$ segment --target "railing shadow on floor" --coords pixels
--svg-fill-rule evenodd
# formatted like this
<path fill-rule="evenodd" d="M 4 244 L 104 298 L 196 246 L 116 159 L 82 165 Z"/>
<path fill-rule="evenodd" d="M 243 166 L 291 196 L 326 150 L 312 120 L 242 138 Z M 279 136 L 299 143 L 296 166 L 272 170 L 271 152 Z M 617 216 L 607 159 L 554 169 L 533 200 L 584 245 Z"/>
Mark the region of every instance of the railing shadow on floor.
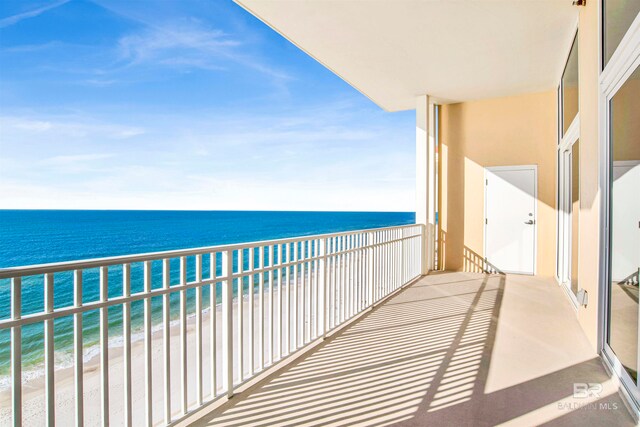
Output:
<path fill-rule="evenodd" d="M 598 357 L 513 386 L 489 393 L 485 392 L 506 280 L 504 275 L 484 275 L 453 282 L 446 273 L 428 284 L 415 283 L 350 326 L 324 342 L 312 352 L 282 369 L 246 393 L 233 398 L 209 416 L 200 420 L 196 425 L 235 426 L 292 426 L 359 425 L 366 426 L 399 425 L 433 426 L 494 425 L 512 420 L 571 396 L 573 381 L 607 381 Z M 574 412 L 568 414 L 572 421 L 587 420 L 594 415 L 592 411 Z"/>

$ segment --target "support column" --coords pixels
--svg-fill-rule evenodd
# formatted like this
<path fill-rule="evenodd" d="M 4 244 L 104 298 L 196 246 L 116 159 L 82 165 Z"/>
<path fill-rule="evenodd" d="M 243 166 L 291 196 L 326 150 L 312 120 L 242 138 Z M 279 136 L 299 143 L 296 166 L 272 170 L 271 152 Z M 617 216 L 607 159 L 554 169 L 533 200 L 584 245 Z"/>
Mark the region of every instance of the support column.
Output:
<path fill-rule="evenodd" d="M 423 275 L 434 268 L 435 227 L 435 165 L 435 109 L 427 94 L 416 98 L 416 223 L 423 226 L 423 237 L 421 267 L 421 271 Z"/>

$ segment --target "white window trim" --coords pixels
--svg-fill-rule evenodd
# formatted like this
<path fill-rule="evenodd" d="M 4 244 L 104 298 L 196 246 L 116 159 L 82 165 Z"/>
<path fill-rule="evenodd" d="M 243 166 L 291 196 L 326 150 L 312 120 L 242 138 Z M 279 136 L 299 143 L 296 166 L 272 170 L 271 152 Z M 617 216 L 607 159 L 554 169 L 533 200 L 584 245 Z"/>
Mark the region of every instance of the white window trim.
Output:
<path fill-rule="evenodd" d="M 612 349 L 607 343 L 608 317 L 609 259 L 610 237 L 610 220 L 609 215 L 610 203 L 610 129 L 609 125 L 610 105 L 611 100 L 633 72 L 640 66 L 640 14 L 638 14 L 599 77 L 599 155 L 599 184 L 601 192 L 600 205 L 600 261 L 598 327 L 598 346 L 608 369 L 618 377 L 623 385 L 620 389 L 627 399 L 631 410 L 636 419 L 640 419 L 640 389 L 633 380 L 616 357 Z M 600 28 L 599 59 L 603 61 L 603 12 L 600 6 L 599 24 Z"/>
<path fill-rule="evenodd" d="M 572 250 L 571 246 L 572 238 L 572 229 L 566 224 L 571 224 L 569 213 L 561 209 L 562 205 L 565 201 L 561 198 L 565 193 L 560 191 L 561 179 L 566 179 L 561 173 L 568 173 L 571 179 L 571 170 L 566 170 L 562 165 L 562 158 L 565 152 L 571 150 L 573 145 L 580 139 L 580 118 L 579 111 L 558 145 L 557 152 L 558 165 L 557 178 L 557 230 L 556 279 L 558 283 L 565 292 L 571 302 L 574 309 L 577 310 L 579 306 L 576 296 L 571 290 L 571 283 L 572 267 L 571 262 Z M 558 262 L 562 254 L 563 264 L 563 274 L 561 278 L 559 274 L 559 268 Z M 559 250 L 560 245 L 561 231 L 563 235 L 562 237 L 563 245 L 561 255 Z M 578 267 L 580 262 L 579 251 L 578 253 Z M 564 225 L 561 230 L 561 220 Z"/>
<path fill-rule="evenodd" d="M 556 281 L 565 292 L 575 311 L 577 311 L 579 306 L 576 296 L 571 290 L 571 285 L 570 281 L 571 273 L 571 250 L 570 246 L 571 238 L 571 229 L 567 230 L 565 225 L 561 231 L 561 220 L 564 225 L 570 222 L 566 220 L 567 213 L 561 210 L 561 205 L 564 201 L 561 198 L 561 168 L 564 172 L 562 165 L 562 155 L 565 151 L 570 150 L 572 146 L 580 137 L 580 108 L 565 132 L 564 129 L 564 94 L 563 79 L 575 41 L 577 42 L 578 54 L 580 45 L 579 40 L 579 23 L 576 21 L 574 33 L 570 44 L 565 63 L 559 78 L 558 93 L 558 140 L 556 156 L 557 167 L 556 174 L 556 250 L 556 255 L 555 259 L 556 263 L 555 274 Z M 560 260 L 561 256 L 563 261 L 562 264 L 563 273 L 560 278 Z M 578 107 L 579 105 L 579 98 L 580 76 L 578 76 Z M 562 231 L 562 254 L 560 251 L 561 233 Z M 570 280 L 564 280 L 567 276 Z"/>

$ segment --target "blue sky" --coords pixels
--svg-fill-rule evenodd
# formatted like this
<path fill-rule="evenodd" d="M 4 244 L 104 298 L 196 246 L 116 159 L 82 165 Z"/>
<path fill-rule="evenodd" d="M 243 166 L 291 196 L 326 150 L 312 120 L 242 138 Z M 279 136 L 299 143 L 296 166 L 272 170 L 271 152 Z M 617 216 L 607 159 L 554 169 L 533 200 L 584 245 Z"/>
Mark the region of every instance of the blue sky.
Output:
<path fill-rule="evenodd" d="M 231 1 L 165 1 L 3 0 L 0 4 L 0 208 L 356 210 L 414 211 L 415 117 L 413 112 L 385 113 L 365 97 Z"/>

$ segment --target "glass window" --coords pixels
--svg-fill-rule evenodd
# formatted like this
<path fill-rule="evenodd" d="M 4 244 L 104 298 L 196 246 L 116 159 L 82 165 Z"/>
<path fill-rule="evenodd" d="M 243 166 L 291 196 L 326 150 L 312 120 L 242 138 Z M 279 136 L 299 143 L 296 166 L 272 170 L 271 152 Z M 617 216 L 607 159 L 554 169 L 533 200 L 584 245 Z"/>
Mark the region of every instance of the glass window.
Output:
<path fill-rule="evenodd" d="M 610 240 L 609 323 L 609 345 L 632 378 L 637 380 L 638 358 L 638 290 L 640 270 L 640 193 L 637 186 L 640 181 L 640 67 L 629 78 L 613 97 L 610 104 L 611 177 L 610 190 Z"/>
<path fill-rule="evenodd" d="M 562 174 L 561 175 L 562 167 L 562 150 L 557 150 L 557 168 L 558 172 L 557 189 L 557 247 L 556 277 L 561 283 L 563 280 L 564 256 L 564 241 L 562 237 L 563 233 L 564 203 L 563 204 L 564 196 L 563 198 L 564 188 Z"/>
<path fill-rule="evenodd" d="M 640 1 L 636 0 L 604 0 L 604 24 L 603 28 L 604 36 L 604 65 L 606 66 L 616 49 L 637 15 L 640 11 Z"/>
<path fill-rule="evenodd" d="M 571 274 L 570 281 L 570 288 L 573 294 L 577 294 L 578 288 L 578 253 L 579 231 L 580 199 L 580 177 L 579 154 L 579 140 L 576 140 L 571 149 L 571 196 L 570 209 L 571 215 L 570 219 L 571 223 L 571 265 L 570 270 Z"/>
<path fill-rule="evenodd" d="M 559 150 L 558 196 L 558 279 L 575 296 L 579 288 L 578 283 L 578 259 L 580 203 L 580 155 L 579 151 L 580 143 L 578 138 L 572 144 L 565 148 Z"/>
<path fill-rule="evenodd" d="M 578 75 L 578 38 L 576 34 L 562 77 L 562 116 L 563 130 L 562 134 L 564 135 L 579 111 L 578 102 L 579 102 L 578 89 L 579 80 Z"/>

